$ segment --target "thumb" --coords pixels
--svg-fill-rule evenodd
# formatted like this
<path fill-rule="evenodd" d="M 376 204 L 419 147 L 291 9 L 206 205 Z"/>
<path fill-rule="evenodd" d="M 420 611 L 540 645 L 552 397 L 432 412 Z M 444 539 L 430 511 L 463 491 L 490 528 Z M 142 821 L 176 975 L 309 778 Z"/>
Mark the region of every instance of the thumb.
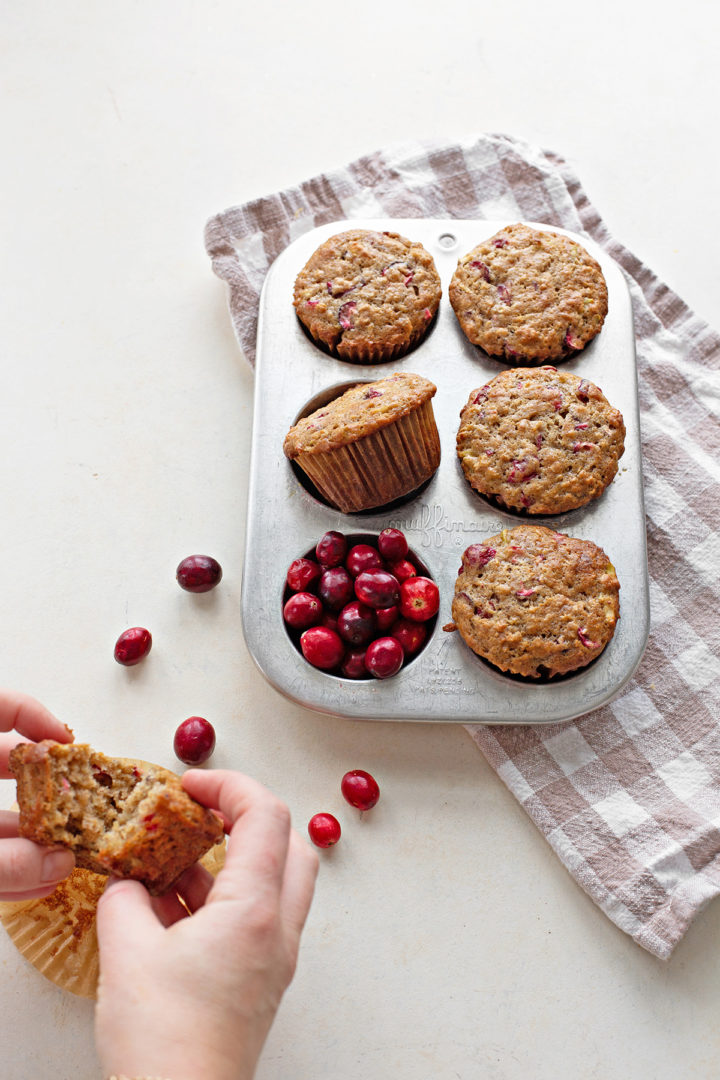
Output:
<path fill-rule="evenodd" d="M 141 883 L 133 880 L 111 879 L 99 901 L 97 911 L 97 930 L 101 959 L 104 964 L 111 965 L 121 961 L 124 955 L 137 954 L 136 950 L 141 949 L 163 928 L 153 910 L 149 893 Z"/>

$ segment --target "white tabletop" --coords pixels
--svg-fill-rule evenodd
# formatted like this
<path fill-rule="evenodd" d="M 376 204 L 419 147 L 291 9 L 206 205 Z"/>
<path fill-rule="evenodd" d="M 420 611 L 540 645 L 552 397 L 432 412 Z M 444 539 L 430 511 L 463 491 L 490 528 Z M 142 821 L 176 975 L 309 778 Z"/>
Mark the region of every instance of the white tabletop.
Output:
<path fill-rule="evenodd" d="M 262 1057 L 258 1080 L 481 1080 L 705 1078 L 717 1075 L 720 978 L 713 948 L 720 930 L 720 904 L 709 906 L 666 964 L 651 958 L 615 928 L 576 885 L 459 725 L 338 721 L 291 705 L 266 683 L 244 648 L 239 614 L 253 379 L 235 344 L 222 291 L 202 247 L 203 223 L 215 211 L 294 183 L 392 142 L 491 131 L 513 134 L 558 151 L 570 160 L 611 231 L 711 322 L 720 327 L 716 117 L 717 6 L 690 0 L 670 18 L 659 5 L 613 0 L 581 24 L 577 4 L 380 3 L 370 0 L 350 15 L 314 0 L 299 6 L 243 5 L 226 0 L 113 4 L 29 0 L 3 5 L 2 66 L 3 223 L 2 561 L 3 587 L 2 682 L 35 694 L 97 748 L 177 767 L 171 741 L 176 724 L 193 713 L 211 718 L 219 735 L 213 763 L 253 773 L 287 800 L 300 830 L 315 810 L 337 811 L 345 827 L 341 844 L 324 858 L 298 970 Z M 38 975 L 0 935 L 2 1080 L 97 1080 L 91 1004 L 61 992 Z M 203 598 L 183 593 L 173 580 L 176 562 L 195 551 L 213 554 L 225 568 L 221 587 Z M 338 781 L 347 768 L 368 768 L 381 782 L 382 802 L 362 820 L 342 804 Z M 115 665 L 111 649 L 121 629 L 145 624 L 155 636 L 151 656 L 134 670 Z M 14 791 L 7 783 L 0 804 L 9 807 Z"/>

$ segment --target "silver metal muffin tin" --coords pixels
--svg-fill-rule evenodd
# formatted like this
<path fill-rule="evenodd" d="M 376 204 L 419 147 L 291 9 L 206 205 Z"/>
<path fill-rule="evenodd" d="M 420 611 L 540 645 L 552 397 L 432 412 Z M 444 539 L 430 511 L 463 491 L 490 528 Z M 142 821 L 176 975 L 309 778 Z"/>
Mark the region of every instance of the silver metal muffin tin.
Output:
<path fill-rule="evenodd" d="M 290 699 L 318 712 L 351 718 L 411 721 L 542 724 L 574 718 L 609 702 L 630 678 L 643 654 L 650 626 L 638 400 L 632 311 L 628 290 L 618 266 L 593 242 L 570 232 L 601 264 L 609 290 L 609 312 L 600 336 L 561 367 L 594 381 L 623 415 L 628 433 L 618 475 L 603 495 L 582 509 L 555 516 L 520 516 L 494 508 L 468 486 L 454 450 L 460 410 L 471 392 L 508 366 L 490 358 L 464 338 L 448 299 L 448 286 L 460 256 L 511 221 L 386 219 L 335 222 L 299 236 L 277 259 L 268 273 L 261 296 L 242 608 L 244 632 L 252 657 L 271 684 Z M 471 652 L 457 632 L 445 632 L 462 552 L 467 546 L 520 523 L 539 524 L 599 543 L 615 566 L 620 583 L 620 619 L 613 639 L 595 663 L 571 675 L 541 683 L 503 675 Z M 389 525 L 401 529 L 440 587 L 441 605 L 433 635 L 423 651 L 397 675 L 385 680 L 351 681 L 316 670 L 303 659 L 286 630 L 281 615 L 285 572 L 292 560 L 308 552 L 324 532 L 333 528 L 346 534 L 377 533 Z M 415 497 L 395 508 L 346 516 L 314 498 L 300 482 L 283 452 L 283 437 L 311 401 L 329 389 L 380 378 L 398 369 L 428 376 L 439 388 L 433 402 L 443 457 L 435 477 Z M 444 287 L 439 314 L 429 336 L 410 355 L 383 365 L 354 365 L 328 356 L 309 340 L 296 317 L 292 302 L 294 278 L 320 243 L 339 231 L 355 227 L 395 231 L 422 243 L 433 256 Z M 534 227 L 561 229 L 531 222 Z"/>

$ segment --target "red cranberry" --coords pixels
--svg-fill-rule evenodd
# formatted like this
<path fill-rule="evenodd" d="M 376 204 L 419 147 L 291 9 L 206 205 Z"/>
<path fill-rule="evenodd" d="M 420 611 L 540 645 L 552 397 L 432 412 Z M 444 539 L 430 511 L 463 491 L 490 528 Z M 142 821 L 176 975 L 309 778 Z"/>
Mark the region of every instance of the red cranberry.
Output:
<path fill-rule="evenodd" d="M 370 641 L 376 631 L 376 617 L 373 609 L 359 601 L 352 601 L 343 608 L 338 617 L 338 632 L 341 638 L 353 645 L 362 645 Z"/>
<path fill-rule="evenodd" d="M 426 621 L 435 615 L 439 608 L 439 591 L 435 582 L 426 577 L 414 577 L 403 582 L 400 588 L 400 607 L 401 613 L 405 618 L 415 621 Z"/>
<path fill-rule="evenodd" d="M 285 604 L 283 610 L 283 616 L 286 623 L 293 629 L 306 629 L 321 622 L 323 611 L 322 604 L 317 596 L 306 592 L 300 592 L 292 595 Z"/>
<path fill-rule="evenodd" d="M 376 569 L 382 569 L 384 565 L 381 557 L 378 551 L 372 546 L 365 544 L 358 544 L 351 548 L 347 556 L 345 565 L 348 571 L 353 577 L 357 577 L 360 573 Z"/>
<path fill-rule="evenodd" d="M 338 628 L 338 620 L 335 614 L 323 610 L 323 613 L 320 621 L 320 625 L 337 632 Z"/>
<path fill-rule="evenodd" d="M 405 619 L 399 619 L 390 630 L 390 636 L 396 639 L 400 644 L 406 657 L 410 657 L 418 652 L 425 642 L 427 637 L 427 630 L 424 623 Z"/>
<path fill-rule="evenodd" d="M 344 536 L 336 531 L 329 531 L 323 535 L 316 545 L 315 553 L 318 561 L 323 568 L 339 567 L 344 561 L 347 551 L 347 542 Z"/>
<path fill-rule="evenodd" d="M 375 639 L 368 647 L 365 658 L 366 669 L 376 678 L 382 679 L 394 676 L 402 666 L 404 658 L 403 650 L 400 644 L 395 638 L 389 637 Z"/>
<path fill-rule="evenodd" d="M 351 770 L 344 775 L 341 782 L 341 791 L 348 804 L 362 811 L 368 810 L 375 806 L 379 799 L 380 793 L 379 787 L 373 776 L 364 770 Z"/>
<path fill-rule="evenodd" d="M 206 761 L 214 751 L 216 739 L 214 728 L 206 719 L 198 716 L 192 716 L 181 723 L 176 731 L 174 739 L 174 750 L 176 755 L 185 765 L 199 765 Z"/>
<path fill-rule="evenodd" d="M 405 536 L 400 530 L 392 528 L 386 528 L 378 535 L 378 549 L 383 558 L 391 562 L 403 559 L 407 556 L 409 548 Z"/>
<path fill-rule="evenodd" d="M 354 679 L 358 679 L 366 677 L 368 673 L 365 664 L 365 649 L 351 649 L 346 652 L 341 668 L 341 673 L 345 678 Z"/>
<path fill-rule="evenodd" d="M 319 564 L 306 558 L 298 558 L 291 563 L 287 573 L 286 581 L 289 588 L 294 592 L 306 592 L 316 586 L 322 572 Z"/>
<path fill-rule="evenodd" d="M 384 631 L 390 629 L 397 620 L 399 616 L 399 608 L 397 604 L 387 608 L 381 608 L 376 610 L 376 614 L 377 630 Z"/>
<path fill-rule="evenodd" d="M 178 566 L 176 572 L 177 581 L 184 590 L 196 593 L 203 593 L 211 590 L 219 583 L 222 577 L 222 570 L 220 565 L 214 558 L 203 555 L 193 555 L 182 560 Z"/>
<path fill-rule="evenodd" d="M 399 598 L 399 583 L 393 575 L 382 569 L 360 573 L 355 580 L 355 593 L 358 599 L 374 608 L 387 608 L 397 603 Z"/>
<path fill-rule="evenodd" d="M 331 847 L 339 841 L 341 834 L 340 822 L 331 814 L 327 813 L 318 813 L 311 818 L 308 824 L 308 831 L 311 841 L 317 846 L 323 848 Z"/>
<path fill-rule="evenodd" d="M 326 570 L 322 573 L 319 584 L 319 594 L 326 607 L 333 611 L 338 611 L 352 600 L 354 596 L 353 580 L 343 567 L 334 567 Z"/>
<path fill-rule="evenodd" d="M 316 626 L 304 631 L 300 638 L 300 644 L 303 655 L 310 664 L 322 670 L 331 670 L 339 666 L 344 656 L 345 649 L 342 641 L 336 632 L 326 627 Z"/>
<path fill-rule="evenodd" d="M 117 662 L 125 666 L 132 666 L 140 662 L 150 651 L 152 644 L 152 638 L 150 633 L 147 629 L 140 627 L 133 627 L 123 632 L 116 641 L 114 649 L 114 657 Z"/>
<path fill-rule="evenodd" d="M 390 564 L 389 570 L 397 579 L 401 583 L 409 578 L 417 576 L 417 569 L 408 559 L 402 559 Z"/>

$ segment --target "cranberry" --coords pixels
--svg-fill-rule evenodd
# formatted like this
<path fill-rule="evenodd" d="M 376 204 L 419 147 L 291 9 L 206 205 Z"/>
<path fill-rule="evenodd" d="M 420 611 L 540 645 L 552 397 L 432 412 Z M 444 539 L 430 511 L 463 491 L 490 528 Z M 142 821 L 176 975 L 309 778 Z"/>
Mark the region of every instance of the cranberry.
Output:
<path fill-rule="evenodd" d="M 372 546 L 365 544 L 357 544 L 351 548 L 348 553 L 345 565 L 348 571 L 353 577 L 357 577 L 360 573 L 376 569 L 382 569 L 384 565 L 383 561 L 378 551 Z"/>
<path fill-rule="evenodd" d="M 298 558 L 291 563 L 286 576 L 287 585 L 294 592 L 305 592 L 316 586 L 322 572 L 319 564 L 306 558 Z"/>
<path fill-rule="evenodd" d="M 362 645 L 370 641 L 376 631 L 376 617 L 373 609 L 359 601 L 353 601 L 343 608 L 338 617 L 338 632 L 341 638 L 353 645 Z"/>
<path fill-rule="evenodd" d="M 382 679 L 394 676 L 402 666 L 404 658 L 403 650 L 399 642 L 394 637 L 385 637 L 374 640 L 368 647 L 365 658 L 366 669 L 376 678 Z"/>
<path fill-rule="evenodd" d="M 375 806 L 379 799 L 380 793 L 379 787 L 373 776 L 364 770 L 351 770 L 344 775 L 341 782 L 341 791 L 348 804 L 362 811 L 368 810 Z"/>
<path fill-rule="evenodd" d="M 387 608 L 397 603 L 399 598 L 399 583 L 393 575 L 382 569 L 360 573 L 355 580 L 355 593 L 358 599 L 374 608 Z"/>
<path fill-rule="evenodd" d="M 366 649 L 351 649 L 346 652 L 341 668 L 341 673 L 345 678 L 354 679 L 358 679 L 366 677 L 368 673 L 365 664 Z"/>
<path fill-rule="evenodd" d="M 283 610 L 283 616 L 286 623 L 293 629 L 306 629 L 321 622 L 323 611 L 322 604 L 317 596 L 306 592 L 300 592 L 292 595 L 285 604 Z"/>
<path fill-rule="evenodd" d="M 338 611 L 352 600 L 354 596 L 353 580 L 343 567 L 334 567 L 326 570 L 322 573 L 319 584 L 319 594 L 326 607 L 333 611 Z"/>
<path fill-rule="evenodd" d="M 315 551 L 317 560 L 323 568 L 339 567 L 344 561 L 347 551 L 347 542 L 344 536 L 336 531 L 329 531 L 318 541 Z"/>
<path fill-rule="evenodd" d="M 199 765 L 206 761 L 214 751 L 216 739 L 214 728 L 206 719 L 198 716 L 192 716 L 181 723 L 176 731 L 174 739 L 174 751 L 178 758 L 186 765 Z"/>
<path fill-rule="evenodd" d="M 403 616 L 408 619 L 421 622 L 429 619 L 435 615 L 439 608 L 439 591 L 435 582 L 426 577 L 415 577 L 404 581 L 400 587 L 400 609 Z"/>
<path fill-rule="evenodd" d="M 300 644 L 303 655 L 308 662 L 314 666 L 323 670 L 331 670 L 339 666 L 344 656 L 345 650 L 342 640 L 336 632 L 326 627 L 316 626 L 304 631 L 300 638 Z"/>
<path fill-rule="evenodd" d="M 392 528 L 386 528 L 378 535 L 378 549 L 383 558 L 391 562 L 403 559 L 407 556 L 409 548 L 405 536 L 400 530 Z"/>
<path fill-rule="evenodd" d="M 219 563 L 212 557 L 203 555 L 193 555 L 182 560 L 178 566 L 176 572 L 177 581 L 184 590 L 196 593 L 203 593 L 211 590 L 219 583 L 222 577 L 222 569 Z"/>
<path fill-rule="evenodd" d="M 140 627 L 133 627 L 123 632 L 116 641 L 114 649 L 114 657 L 117 662 L 125 666 L 132 666 L 140 662 L 150 651 L 152 644 L 152 638 L 150 633 L 147 629 Z"/>
<path fill-rule="evenodd" d="M 425 642 L 427 635 L 427 630 L 424 623 L 405 619 L 399 619 L 390 630 L 390 636 L 396 639 L 400 644 L 406 657 L 411 656 L 418 652 Z"/>
<path fill-rule="evenodd" d="M 384 631 L 389 630 L 399 617 L 399 608 L 397 604 L 390 607 L 377 609 L 376 613 L 377 630 Z"/>
<path fill-rule="evenodd" d="M 417 576 L 417 569 L 408 559 L 402 559 L 390 564 L 389 570 L 397 579 L 401 583 L 411 577 Z"/>
<path fill-rule="evenodd" d="M 338 620 L 335 614 L 323 610 L 323 613 L 320 621 L 320 625 L 336 632 L 338 631 Z"/>
<path fill-rule="evenodd" d="M 310 838 L 315 845 L 322 848 L 327 848 L 336 844 L 340 838 L 341 834 L 340 822 L 330 813 L 318 813 L 311 818 L 308 824 L 308 831 Z"/>

